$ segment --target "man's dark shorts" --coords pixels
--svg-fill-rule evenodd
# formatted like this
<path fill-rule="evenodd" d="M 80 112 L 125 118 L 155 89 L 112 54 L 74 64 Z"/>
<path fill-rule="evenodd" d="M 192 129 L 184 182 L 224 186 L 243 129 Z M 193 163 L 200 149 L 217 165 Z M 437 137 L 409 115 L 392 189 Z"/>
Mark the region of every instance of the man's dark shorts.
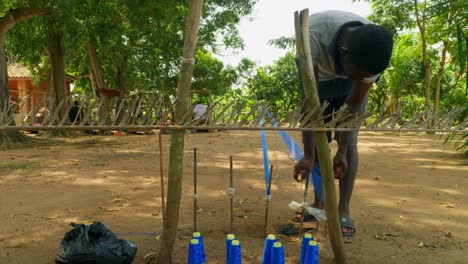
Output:
<path fill-rule="evenodd" d="M 331 80 L 319 82 L 319 95 L 320 103 L 322 104 L 326 101 L 329 103 L 323 114 L 325 116 L 339 110 L 344 104 L 347 98 L 351 92 L 352 86 L 353 81 L 349 79 L 344 79 L 339 78 Z M 328 143 L 334 139 L 338 141 L 339 136 L 339 132 L 335 132 L 333 139 L 331 132 L 327 132 Z M 357 132 L 350 132 L 354 135 L 352 144 L 357 144 Z M 331 116 L 324 120 L 328 122 L 332 120 Z M 301 84 L 301 98 L 304 98 Z M 364 108 L 361 112 L 365 111 L 365 103 Z"/>

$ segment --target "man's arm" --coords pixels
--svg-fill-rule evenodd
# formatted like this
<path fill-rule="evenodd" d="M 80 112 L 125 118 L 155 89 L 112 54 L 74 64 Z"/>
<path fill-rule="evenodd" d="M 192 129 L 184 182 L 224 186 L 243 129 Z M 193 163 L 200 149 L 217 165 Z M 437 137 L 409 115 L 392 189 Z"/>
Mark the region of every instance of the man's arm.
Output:
<path fill-rule="evenodd" d="M 364 109 L 365 100 L 371 87 L 373 83 L 367 83 L 360 81 L 353 81 L 352 89 L 350 94 L 345 102 L 351 115 L 350 119 L 358 116 L 362 114 L 360 110 Z M 339 134 L 338 142 L 339 142 L 336 156 L 334 160 L 335 176 L 340 177 L 347 169 L 346 156 L 348 149 L 351 144 L 355 144 L 354 140 L 356 132 L 343 132 Z"/>

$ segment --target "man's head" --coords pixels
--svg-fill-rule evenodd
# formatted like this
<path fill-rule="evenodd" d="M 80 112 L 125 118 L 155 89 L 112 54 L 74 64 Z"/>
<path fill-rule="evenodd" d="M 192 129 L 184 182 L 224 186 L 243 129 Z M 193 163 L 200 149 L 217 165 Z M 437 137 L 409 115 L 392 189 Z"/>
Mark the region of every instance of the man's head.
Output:
<path fill-rule="evenodd" d="M 393 44 L 392 34 L 383 27 L 372 24 L 367 24 L 355 28 L 351 30 L 344 42 L 344 46 L 340 48 L 340 56 L 342 66 L 346 75 L 355 80 L 360 80 L 364 78 L 373 76 L 380 73 L 386 69 L 389 64 L 392 52 Z"/>

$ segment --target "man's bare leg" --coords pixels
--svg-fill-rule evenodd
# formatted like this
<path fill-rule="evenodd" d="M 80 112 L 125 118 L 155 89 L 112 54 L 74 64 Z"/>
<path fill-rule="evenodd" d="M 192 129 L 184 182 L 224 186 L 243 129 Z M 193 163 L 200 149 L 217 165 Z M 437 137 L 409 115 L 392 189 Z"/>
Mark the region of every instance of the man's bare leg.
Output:
<path fill-rule="evenodd" d="M 339 181 L 340 189 L 340 199 L 338 207 L 340 217 L 349 217 L 350 213 L 350 209 L 349 207 L 352 193 L 357 172 L 358 164 L 358 153 L 356 145 L 350 145 L 348 149 L 347 154 L 348 169 L 346 174 L 341 177 Z M 350 232 L 350 230 L 343 228 L 343 233 Z"/>

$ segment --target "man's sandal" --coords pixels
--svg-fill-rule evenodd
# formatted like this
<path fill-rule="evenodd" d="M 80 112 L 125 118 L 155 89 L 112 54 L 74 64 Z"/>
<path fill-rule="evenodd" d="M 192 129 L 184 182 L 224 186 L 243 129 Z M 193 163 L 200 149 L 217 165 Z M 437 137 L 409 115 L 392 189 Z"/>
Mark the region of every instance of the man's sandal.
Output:
<path fill-rule="evenodd" d="M 351 218 L 349 217 L 340 217 L 340 224 L 342 228 L 346 229 L 352 232 L 342 232 L 343 237 L 346 238 L 352 238 L 355 236 L 356 228 Z"/>

